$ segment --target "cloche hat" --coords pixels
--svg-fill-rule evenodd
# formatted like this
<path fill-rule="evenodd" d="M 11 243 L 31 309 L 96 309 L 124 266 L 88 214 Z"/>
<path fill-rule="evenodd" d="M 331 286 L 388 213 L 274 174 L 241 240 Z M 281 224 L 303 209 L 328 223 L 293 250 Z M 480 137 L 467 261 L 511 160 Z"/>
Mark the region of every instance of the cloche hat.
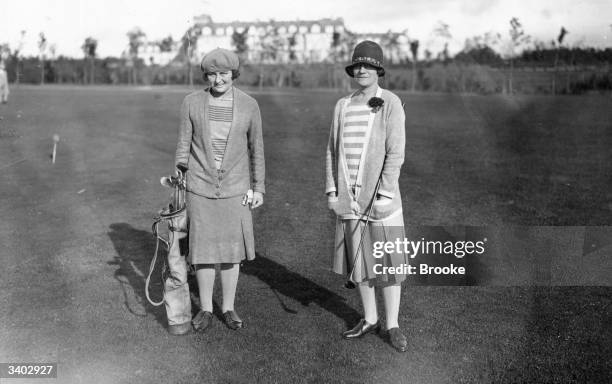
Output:
<path fill-rule="evenodd" d="M 380 70 L 379 76 L 384 76 L 384 72 L 383 51 L 379 44 L 369 40 L 365 40 L 356 45 L 353 52 L 351 64 L 347 65 L 345 69 L 346 73 L 351 77 L 353 77 L 353 67 L 358 64 L 368 64 Z"/>

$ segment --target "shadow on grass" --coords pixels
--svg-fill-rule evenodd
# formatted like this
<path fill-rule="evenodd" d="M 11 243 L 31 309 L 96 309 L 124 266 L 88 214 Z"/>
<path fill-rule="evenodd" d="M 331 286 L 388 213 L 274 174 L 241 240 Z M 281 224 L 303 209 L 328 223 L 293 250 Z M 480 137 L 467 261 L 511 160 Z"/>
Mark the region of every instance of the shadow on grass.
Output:
<path fill-rule="evenodd" d="M 241 271 L 246 274 L 251 275 L 256 277 L 269 286 L 279 300 L 280 304 L 286 312 L 295 314 L 297 311 L 288 307 L 283 301 L 280 294 L 291 298 L 299 302 L 304 306 L 308 306 L 312 303 L 333 314 L 344 321 L 346 325 L 352 327 L 361 317 L 357 311 L 347 304 L 345 298 L 301 275 L 288 269 L 284 266 L 258 253 L 254 261 L 244 262 Z"/>
<path fill-rule="evenodd" d="M 149 313 L 155 316 L 156 321 L 165 326 L 167 322 L 163 306 L 154 307 L 148 302 L 145 292 L 145 281 L 155 250 L 156 240 L 151 232 L 136 229 L 127 223 L 115 223 L 110 225 L 109 237 L 113 244 L 118 255 L 107 264 L 118 267 L 114 274 L 115 279 L 119 282 L 124 296 L 124 303 L 127 310 L 135 316 L 144 317 Z M 165 252 L 161 243 L 154 274 L 151 279 L 150 296 L 153 301 L 162 301 L 163 289 L 161 274 Z"/>
<path fill-rule="evenodd" d="M 136 229 L 127 223 L 115 223 L 110 225 L 110 230 L 108 234 L 118 255 L 107 264 L 119 267 L 114 274 L 123 291 L 125 308 L 133 315 L 143 317 L 148 313 L 153 314 L 159 323 L 166 326 L 166 314 L 163 306 L 155 307 L 148 302 L 145 292 L 145 280 L 149 270 L 150 263 L 155 251 L 156 240 L 151 232 Z M 258 253 L 255 260 L 243 263 L 242 272 L 256 277 L 268 285 L 277 297 L 282 308 L 289 313 L 298 313 L 293 309 L 289 308 L 282 299 L 281 294 L 300 302 L 304 307 L 314 303 L 345 321 L 347 326 L 351 326 L 360 319 L 359 313 L 346 303 L 346 299 L 341 296 L 262 255 Z M 165 250 L 160 243 L 159 254 L 151 281 L 149 294 L 153 301 L 162 301 L 163 287 L 161 275 Z M 197 303 L 198 288 L 194 278 L 189 279 L 192 302 Z M 221 319 L 221 311 L 217 303 L 213 302 L 214 307 L 213 311 L 216 316 Z M 194 304 L 193 308 L 194 312 L 197 308 Z"/>

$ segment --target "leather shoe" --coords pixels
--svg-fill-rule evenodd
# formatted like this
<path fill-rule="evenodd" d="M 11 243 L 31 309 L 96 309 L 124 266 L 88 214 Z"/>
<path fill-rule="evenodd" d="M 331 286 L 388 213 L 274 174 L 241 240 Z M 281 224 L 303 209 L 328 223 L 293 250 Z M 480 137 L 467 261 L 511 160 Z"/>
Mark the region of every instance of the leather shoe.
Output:
<path fill-rule="evenodd" d="M 234 311 L 230 310 L 223 313 L 223 317 L 226 324 L 229 328 L 233 330 L 237 330 L 243 328 L 243 323 L 241 319 L 239 317 Z"/>
<path fill-rule="evenodd" d="M 367 333 L 376 332 L 380 329 L 380 324 L 378 321 L 374 324 L 368 323 L 365 319 L 361 319 L 357 325 L 353 328 L 347 331 L 343 332 L 342 336 L 346 339 L 352 339 L 361 337 Z"/>
<path fill-rule="evenodd" d="M 407 348 L 407 339 L 398 327 L 396 327 L 388 330 L 390 342 L 395 349 L 400 352 L 406 352 Z"/>
<path fill-rule="evenodd" d="M 208 330 L 208 329 L 212 327 L 212 319 L 213 321 L 212 313 L 208 311 L 204 311 L 200 310 L 192 320 L 193 329 L 197 332 L 204 332 Z"/>

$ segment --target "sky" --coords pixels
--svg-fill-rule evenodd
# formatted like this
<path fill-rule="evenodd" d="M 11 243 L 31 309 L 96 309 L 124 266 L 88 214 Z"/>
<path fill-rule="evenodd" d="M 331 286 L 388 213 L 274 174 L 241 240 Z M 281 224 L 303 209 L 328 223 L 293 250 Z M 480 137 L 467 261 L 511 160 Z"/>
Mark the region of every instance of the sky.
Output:
<path fill-rule="evenodd" d="M 108 0 L 93 2 L 77 0 L 3 0 L 0 6 L 0 44 L 9 43 L 12 50 L 23 41 L 22 51 L 26 56 L 38 54 L 37 42 L 40 32 L 44 32 L 49 46 L 54 44 L 57 55 L 83 57 L 81 47 L 86 37 L 90 36 L 98 40 L 98 57 L 119 56 L 127 45 L 126 33 L 135 27 L 140 27 L 151 41 L 170 36 L 177 41 L 192 23 L 195 15 L 208 14 L 216 21 L 313 20 L 323 18 L 343 18 L 346 28 L 356 32 L 406 31 L 410 38 L 419 40 L 423 49 L 438 43 L 432 31 L 441 23 L 447 24 L 452 37 L 448 42 L 452 54 L 462 48 L 466 38 L 490 32 L 499 33 L 507 40 L 511 17 L 518 18 L 527 34 L 538 40 L 549 42 L 556 38 L 562 25 L 569 31 L 565 43 L 572 46 L 612 47 L 612 0 L 385 0 L 381 1 L 361 0 L 310 0 L 306 1 L 276 0 Z M 23 39 L 20 31 L 26 31 Z"/>

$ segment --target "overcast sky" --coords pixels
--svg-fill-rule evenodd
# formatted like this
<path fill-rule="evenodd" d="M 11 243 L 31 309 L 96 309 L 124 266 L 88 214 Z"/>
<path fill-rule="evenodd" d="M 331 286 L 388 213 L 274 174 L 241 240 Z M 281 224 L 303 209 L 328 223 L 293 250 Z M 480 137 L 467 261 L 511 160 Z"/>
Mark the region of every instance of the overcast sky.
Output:
<path fill-rule="evenodd" d="M 77 0 L 16 0 L 2 2 L 0 10 L 2 17 L 0 24 L 0 43 L 9 43 L 13 49 L 19 44 L 21 31 L 26 30 L 23 50 L 26 55 L 36 54 L 38 34 L 44 32 L 50 45 L 55 43 L 57 54 L 82 57 L 80 48 L 87 35 L 99 40 L 98 56 L 119 56 L 127 44 L 126 32 L 136 26 L 140 27 L 151 41 L 171 35 L 176 41 L 192 23 L 195 15 L 210 14 L 215 21 L 292 20 L 298 19 L 305 20 L 342 17 L 347 28 L 357 32 L 379 32 L 407 30 L 410 37 L 421 41 L 424 48 L 433 41 L 432 30 L 441 22 L 448 24 L 452 35 L 451 50 L 455 51 L 462 47 L 466 38 L 492 31 L 501 33 L 507 39 L 510 17 L 517 17 L 523 25 L 525 32 L 537 39 L 549 42 L 556 37 L 562 25 L 570 32 L 566 39 L 566 44 L 602 47 L 612 47 L 612 0 L 390 0 L 311 0 L 307 1 L 253 0 L 106 0 L 93 2 Z"/>

